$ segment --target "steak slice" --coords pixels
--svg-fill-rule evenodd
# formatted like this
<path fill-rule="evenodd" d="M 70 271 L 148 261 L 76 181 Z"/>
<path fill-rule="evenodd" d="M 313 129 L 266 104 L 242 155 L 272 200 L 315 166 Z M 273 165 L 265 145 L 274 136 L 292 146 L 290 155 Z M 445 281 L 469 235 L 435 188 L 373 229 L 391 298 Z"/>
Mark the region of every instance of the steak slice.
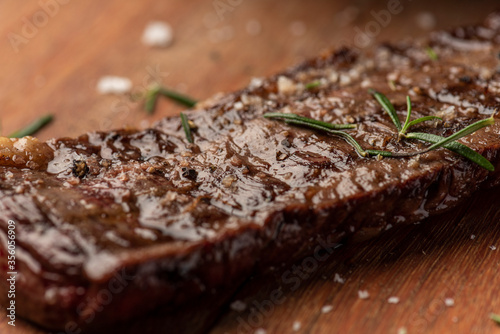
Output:
<path fill-rule="evenodd" d="M 42 143 L 33 138 L 0 139 L 0 237 L 2 248 L 1 303 L 7 305 L 7 277 L 8 221 L 15 221 L 17 286 L 15 299 L 17 314 L 50 329 L 73 331 L 107 325 L 144 313 L 161 305 L 178 305 L 207 291 L 230 286 L 260 266 L 278 263 L 321 250 L 330 252 L 336 242 L 351 234 L 363 239 L 396 224 L 411 223 L 455 206 L 479 188 L 498 185 L 500 165 L 500 127 L 497 123 L 460 140 L 493 162 L 496 172 L 490 172 L 444 148 L 411 158 L 362 158 L 344 140 L 327 134 L 263 118 L 266 112 L 289 112 L 332 123 L 356 123 L 359 128 L 347 131 L 365 148 L 411 153 L 429 145 L 411 140 L 398 141 L 390 119 L 368 93 L 369 87 L 385 93 L 395 106 L 401 119 L 405 119 L 405 95 L 411 95 L 414 116 L 441 115 L 443 123 L 422 123 L 417 130 L 445 137 L 476 121 L 493 115 L 500 106 L 500 14 L 491 14 L 482 25 L 435 33 L 430 40 L 378 46 L 360 53 L 346 48 L 327 53 L 268 79 L 254 79 L 247 88 L 200 104 L 196 110 L 185 112 L 194 125 L 194 144 L 188 143 L 178 117 L 164 119 L 150 129 L 88 133 L 76 139 L 57 139 Z M 425 51 L 429 44 L 440 58 L 434 61 Z M 318 87 L 306 88 L 308 83 L 319 81 Z"/>

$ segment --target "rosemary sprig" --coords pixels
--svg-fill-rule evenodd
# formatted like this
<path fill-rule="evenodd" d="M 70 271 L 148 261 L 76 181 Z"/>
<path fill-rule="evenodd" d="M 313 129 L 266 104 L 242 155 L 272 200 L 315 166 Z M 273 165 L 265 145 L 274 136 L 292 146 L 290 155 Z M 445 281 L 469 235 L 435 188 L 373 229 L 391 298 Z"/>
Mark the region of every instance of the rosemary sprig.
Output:
<path fill-rule="evenodd" d="M 321 85 L 321 82 L 318 80 L 305 84 L 304 88 L 307 90 L 313 89 Z"/>
<path fill-rule="evenodd" d="M 47 125 L 54 119 L 53 115 L 48 114 L 38 119 L 24 128 L 20 130 L 14 132 L 7 137 L 14 138 L 20 138 L 33 135 Z"/>
<path fill-rule="evenodd" d="M 487 119 L 481 120 L 472 124 L 448 137 L 442 137 L 429 134 L 419 133 L 406 133 L 408 129 L 417 124 L 422 122 L 441 118 L 434 116 L 427 116 L 411 121 L 411 101 L 409 96 L 407 96 L 407 116 L 404 124 L 399 130 L 400 124 L 394 107 L 387 97 L 381 93 L 374 91 L 370 91 L 381 105 L 388 113 L 393 121 L 394 125 L 399 129 L 398 138 L 404 137 L 433 143 L 432 145 L 421 151 L 406 153 L 399 153 L 375 150 L 365 150 L 370 155 L 379 155 L 385 157 L 411 157 L 416 155 L 423 154 L 441 147 L 447 148 L 454 152 L 459 154 L 472 161 L 484 168 L 490 171 L 494 171 L 494 166 L 486 159 L 482 156 L 468 147 L 455 141 L 476 131 L 484 127 L 494 124 L 494 120 L 493 116 Z"/>
<path fill-rule="evenodd" d="M 191 127 L 190 127 L 188 118 L 187 117 L 184 113 L 181 112 L 180 114 L 181 122 L 183 128 L 188 142 L 190 143 L 194 143 L 191 131 Z"/>
<path fill-rule="evenodd" d="M 427 46 L 425 50 L 431 60 L 436 61 L 438 60 L 438 56 L 434 49 L 432 47 L 428 46 Z"/>
<path fill-rule="evenodd" d="M 498 325 L 500 325 L 500 316 L 499 314 L 491 313 L 490 314 L 490 319 L 494 321 Z"/>
<path fill-rule="evenodd" d="M 313 124 L 324 127 L 330 129 L 336 130 L 345 129 L 355 129 L 357 126 L 354 124 L 334 124 L 321 121 L 291 113 L 282 113 L 275 112 L 271 113 L 267 113 L 262 116 L 269 118 L 280 118 L 284 119 L 288 121 L 301 121 L 307 123 Z"/>
<path fill-rule="evenodd" d="M 307 117 L 300 116 L 295 114 L 273 113 L 266 113 L 263 117 L 270 118 L 277 118 L 284 119 L 286 123 L 296 125 L 303 126 L 323 131 L 342 138 L 356 150 L 358 154 L 364 157 L 368 155 L 365 151 L 354 138 L 347 133 L 342 131 L 338 131 L 338 129 L 352 129 L 356 127 L 355 125 L 351 124 L 345 124 L 341 125 L 333 124 L 315 120 Z"/>
<path fill-rule="evenodd" d="M 404 125 L 402 126 L 397 115 L 394 107 L 387 97 L 381 93 L 371 90 L 370 92 L 382 106 L 389 115 L 398 130 L 398 137 L 404 137 L 410 139 L 415 139 L 431 143 L 433 144 L 423 150 L 412 152 L 394 152 L 379 150 L 363 149 L 357 141 L 347 133 L 339 130 L 348 129 L 352 129 L 356 127 L 354 124 L 344 124 L 338 125 L 320 121 L 290 113 L 267 113 L 262 116 L 269 118 L 274 118 L 283 119 L 286 123 L 296 125 L 303 126 L 327 132 L 342 138 L 348 143 L 363 157 L 370 156 L 399 158 L 400 157 L 411 157 L 425 153 L 443 147 L 463 156 L 482 167 L 490 171 L 494 171 L 494 166 L 484 157 L 467 146 L 457 142 L 461 138 L 473 133 L 484 127 L 489 126 L 495 123 L 493 115 L 489 118 L 478 121 L 453 134 L 448 137 L 443 137 L 431 134 L 423 133 L 407 133 L 408 129 L 419 123 L 440 118 L 435 116 L 427 116 L 411 121 L 411 101 L 409 96 L 407 96 L 407 116 Z"/>
<path fill-rule="evenodd" d="M 166 97 L 179 104 L 191 108 L 196 105 L 197 101 L 192 98 L 172 90 L 166 88 L 159 85 L 154 85 L 146 92 L 145 105 L 145 109 L 149 114 L 153 114 L 156 104 L 157 100 L 160 95 Z"/>
<path fill-rule="evenodd" d="M 459 154 L 489 171 L 495 171 L 494 166 L 484 157 L 467 146 L 455 141 L 469 134 L 470 129 L 465 128 L 449 137 L 443 137 L 426 133 L 408 133 L 405 138 L 412 139 L 416 139 L 434 144 L 423 150 L 413 152 L 403 153 L 375 150 L 365 150 L 368 154 L 373 156 L 394 157 L 411 157 L 429 152 L 440 147 L 443 147 Z M 478 130 L 483 127 L 490 125 L 488 123 L 491 118 L 479 121 L 469 126 Z"/>

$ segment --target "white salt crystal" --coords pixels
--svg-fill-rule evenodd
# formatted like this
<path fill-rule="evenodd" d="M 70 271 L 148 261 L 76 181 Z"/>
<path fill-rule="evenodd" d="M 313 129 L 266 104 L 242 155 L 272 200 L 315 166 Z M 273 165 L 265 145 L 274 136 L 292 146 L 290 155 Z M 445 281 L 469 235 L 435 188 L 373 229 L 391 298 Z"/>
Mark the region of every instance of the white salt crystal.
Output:
<path fill-rule="evenodd" d="M 345 283 L 345 279 L 344 279 L 337 273 L 335 273 L 334 278 L 334 282 L 341 283 L 339 284 L 343 284 Z"/>
<path fill-rule="evenodd" d="M 400 300 L 398 297 L 394 296 L 387 299 L 388 303 L 393 304 L 398 304 Z"/>
<path fill-rule="evenodd" d="M 101 94 L 124 94 L 129 92 L 132 88 L 132 81 L 127 78 L 120 77 L 114 76 L 105 76 L 100 78 L 97 85 L 97 91 Z"/>
<path fill-rule="evenodd" d="M 328 305 L 326 305 L 322 307 L 321 312 L 323 313 L 327 313 L 331 311 L 332 311 L 333 307 L 334 306 Z"/>
<path fill-rule="evenodd" d="M 301 327 L 301 322 L 297 321 L 296 320 L 293 324 L 293 331 L 299 331 Z"/>
<path fill-rule="evenodd" d="M 143 33 L 142 37 L 142 41 L 145 45 L 157 47 L 166 47 L 172 44 L 173 38 L 173 32 L 171 27 L 168 23 L 159 21 L 155 21 L 149 23 L 146 27 Z"/>
<path fill-rule="evenodd" d="M 445 305 L 449 307 L 454 306 L 454 302 L 455 303 L 453 298 L 446 298 L 444 301 Z"/>
<path fill-rule="evenodd" d="M 368 291 L 366 290 L 359 290 L 358 293 L 358 297 L 361 299 L 368 299 L 369 297 L 370 296 Z"/>
<path fill-rule="evenodd" d="M 246 311 L 245 310 L 247 306 L 245 303 L 239 300 L 237 300 L 230 304 L 230 308 L 235 311 L 240 312 Z"/>

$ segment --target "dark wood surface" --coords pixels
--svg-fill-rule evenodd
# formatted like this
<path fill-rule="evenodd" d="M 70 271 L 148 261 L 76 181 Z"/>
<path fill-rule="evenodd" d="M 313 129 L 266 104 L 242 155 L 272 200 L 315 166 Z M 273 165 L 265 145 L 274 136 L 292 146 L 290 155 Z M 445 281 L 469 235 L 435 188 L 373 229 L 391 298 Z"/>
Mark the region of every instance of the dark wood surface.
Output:
<path fill-rule="evenodd" d="M 378 11 L 387 9 L 387 1 L 267 1 L 261 0 L 221 1 L 96 1 L 70 1 L 59 5 L 37 29 L 26 35 L 25 23 L 43 19 L 40 4 L 50 2 L 3 0 L 0 4 L 0 74 L 0 117 L 3 134 L 8 134 L 44 114 L 51 112 L 56 116 L 55 122 L 38 135 L 42 138 L 79 135 L 84 132 L 129 126 L 142 128 L 165 116 L 178 113 L 180 108 L 162 99 L 154 116 L 145 115 L 138 103 L 125 96 L 101 96 L 95 90 L 97 80 L 104 75 L 119 75 L 132 79 L 137 93 L 144 92 L 144 83 L 156 76 L 166 85 L 203 100 L 220 91 L 231 91 L 243 86 L 254 76 L 267 76 L 330 47 L 354 43 L 357 31 L 373 20 L 372 10 Z M 500 329 L 488 317 L 490 312 L 500 312 L 500 277 L 500 219 L 499 188 L 481 192 L 450 213 L 410 226 L 391 229 L 380 237 L 361 244 L 349 244 L 337 249 L 326 261 L 313 262 L 305 260 L 258 275 L 239 285 L 238 290 L 221 292 L 216 298 L 209 296 L 175 312 L 159 310 L 147 318 L 133 321 L 119 331 L 134 333 L 247 333 L 263 327 L 268 333 L 293 333 L 293 322 L 301 322 L 299 333 L 403 333 L 405 328 L 408 333 L 500 333 Z M 428 32 L 415 23 L 422 12 L 432 12 L 438 29 L 480 21 L 488 12 L 500 6 L 496 1 L 426 1 L 400 1 L 403 8 L 376 36 L 376 40 L 395 40 L 411 36 L 423 36 Z M 174 45 L 165 49 L 152 49 L 141 44 L 140 37 L 146 24 L 153 20 L 167 20 L 174 28 Z M 0 333 L 13 334 L 46 333 L 18 320 L 15 328 L 8 326 L 3 309 L 0 313 Z M 246 26 L 253 19 L 260 23 L 261 31 L 256 35 L 247 33 Z M 239 313 L 228 306 L 237 299 L 248 306 Z M 219 17 L 213 4 L 234 4 Z M 358 298 L 358 290 L 367 290 L 371 296 L 366 301 Z M 304 35 L 292 34 L 293 21 L 296 28 L 305 27 Z M 14 34 L 25 39 L 15 47 L 11 44 Z M 226 40 L 216 40 L 217 35 L 224 31 L 232 36 Z M 398 305 L 386 301 L 391 295 L 400 298 Z M 344 285 L 334 281 L 335 273 L 344 279 Z M 445 306 L 446 297 L 454 300 L 454 306 Z M 322 314 L 321 307 L 329 305 L 332 311 Z M 309 270 L 301 269 L 303 264 L 310 265 Z M 300 274 L 289 274 L 294 270 L 301 270 Z"/>

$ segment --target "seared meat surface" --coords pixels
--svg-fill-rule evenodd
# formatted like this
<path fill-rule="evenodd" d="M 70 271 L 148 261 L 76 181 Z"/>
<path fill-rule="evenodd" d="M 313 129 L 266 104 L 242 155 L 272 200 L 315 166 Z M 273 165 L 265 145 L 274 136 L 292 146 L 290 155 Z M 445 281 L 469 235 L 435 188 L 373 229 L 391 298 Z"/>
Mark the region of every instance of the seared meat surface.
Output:
<path fill-rule="evenodd" d="M 69 324 L 81 327 L 96 327 L 139 315 L 160 305 L 181 303 L 208 290 L 223 287 L 251 273 L 257 265 L 265 265 L 295 258 L 313 251 L 318 244 L 330 246 L 349 235 L 368 237 L 392 225 L 414 222 L 452 207 L 481 187 L 498 185 L 500 164 L 500 127 L 498 123 L 460 140 L 493 162 L 497 171 L 490 172 L 443 148 L 412 158 L 362 158 L 341 138 L 262 117 L 266 112 L 289 112 L 328 122 L 358 124 L 357 129 L 347 130 L 365 149 L 411 152 L 425 148 L 428 144 L 410 140 L 399 141 L 390 119 L 367 91 L 371 87 L 388 95 L 403 121 L 406 113 L 406 96 L 411 95 L 414 116 L 439 115 L 444 121 L 421 123 L 417 131 L 447 136 L 480 119 L 489 117 L 500 108 L 500 15 L 492 14 L 482 25 L 433 34 L 430 40 L 378 46 L 360 53 L 346 48 L 327 53 L 271 78 L 254 80 L 244 89 L 200 104 L 196 110 L 185 112 L 193 126 L 194 144 L 188 143 L 178 117 L 164 119 L 150 129 L 88 133 L 76 139 L 57 139 L 42 143 L 30 137 L 18 140 L 0 139 L 0 238 L 4 256 L 6 252 L 8 220 L 16 222 L 17 268 L 18 276 L 17 313 L 48 328 L 62 329 Z M 437 54 L 438 60 L 431 59 L 425 50 L 429 44 Z M 6 257 L 2 256 L 2 275 L 6 274 Z M 113 296 L 106 304 L 102 290 Z M 6 279 L 2 276 L 1 288 L 7 290 Z M 119 293 L 111 289 L 118 283 L 122 284 Z M 316 81 L 319 86 L 308 89 L 307 84 Z"/>

